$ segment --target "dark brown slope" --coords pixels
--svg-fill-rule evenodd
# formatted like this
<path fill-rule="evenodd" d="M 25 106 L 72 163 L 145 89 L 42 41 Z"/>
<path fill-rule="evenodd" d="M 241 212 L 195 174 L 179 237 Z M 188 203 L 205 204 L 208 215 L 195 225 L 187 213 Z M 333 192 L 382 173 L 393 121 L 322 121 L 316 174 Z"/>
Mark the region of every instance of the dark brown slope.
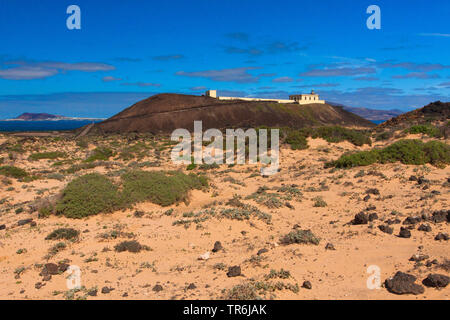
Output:
<path fill-rule="evenodd" d="M 431 123 L 438 122 L 436 123 L 448 121 L 450 118 L 450 103 L 448 102 L 446 103 L 438 101 L 430 104 L 422 108 L 411 111 L 412 112 L 405 113 L 389 120 L 379 125 L 380 128 L 403 127 L 415 124 Z"/>
<path fill-rule="evenodd" d="M 210 97 L 174 94 L 159 94 L 139 102 L 108 119 L 95 125 L 94 131 L 109 133 L 144 132 L 161 133 L 168 133 L 178 128 L 185 128 L 193 131 L 194 120 L 202 120 L 203 130 L 210 128 L 242 128 L 262 126 L 281 126 L 300 127 L 320 125 L 335 125 L 365 127 L 374 127 L 373 123 L 339 107 L 334 107 L 327 104 L 298 105 L 294 104 L 282 104 L 267 102 L 249 102 L 240 100 L 230 101 L 218 100 Z"/>

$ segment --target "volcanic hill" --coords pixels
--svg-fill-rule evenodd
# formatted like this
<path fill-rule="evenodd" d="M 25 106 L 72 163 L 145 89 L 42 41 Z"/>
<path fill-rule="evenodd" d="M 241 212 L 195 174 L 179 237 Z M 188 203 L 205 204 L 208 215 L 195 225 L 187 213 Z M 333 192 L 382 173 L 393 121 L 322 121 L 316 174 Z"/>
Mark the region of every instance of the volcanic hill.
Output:
<path fill-rule="evenodd" d="M 379 125 L 380 128 L 399 127 L 416 124 L 420 124 L 431 123 L 438 124 L 443 122 L 447 122 L 450 118 L 450 102 L 444 102 L 438 101 L 429 104 L 422 108 L 418 109 L 402 114 L 383 123 Z"/>
<path fill-rule="evenodd" d="M 278 127 L 286 126 L 298 128 L 307 126 L 338 125 L 350 127 L 360 127 L 369 128 L 375 126 L 372 122 L 345 110 L 341 107 L 336 107 L 326 104 L 312 104 L 308 105 L 288 104 L 282 104 L 271 102 L 232 100 L 219 100 L 211 97 L 176 94 L 158 94 L 138 102 L 130 107 L 108 119 L 95 125 L 92 131 L 108 133 L 146 132 L 157 133 L 168 133 L 178 128 L 193 130 L 194 120 L 202 120 L 203 130 L 210 128 L 243 128 L 263 126 Z"/>

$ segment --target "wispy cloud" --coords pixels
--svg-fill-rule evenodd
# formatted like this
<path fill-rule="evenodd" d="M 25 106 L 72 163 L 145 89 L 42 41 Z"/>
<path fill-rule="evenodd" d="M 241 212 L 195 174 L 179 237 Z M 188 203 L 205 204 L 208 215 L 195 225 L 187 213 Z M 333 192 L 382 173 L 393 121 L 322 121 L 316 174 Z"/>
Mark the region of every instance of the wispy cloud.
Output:
<path fill-rule="evenodd" d="M 105 82 L 109 82 L 118 81 L 122 80 L 122 78 L 118 78 L 111 76 L 106 76 L 102 78 L 102 81 Z"/>
<path fill-rule="evenodd" d="M 261 69 L 258 67 L 243 67 L 239 68 L 235 68 L 216 70 L 208 70 L 204 71 L 188 72 L 182 71 L 176 72 L 176 75 L 181 76 L 206 78 L 214 81 L 225 82 L 248 83 L 254 83 L 259 81 L 259 77 L 251 74 L 247 71 L 258 69 Z"/>
<path fill-rule="evenodd" d="M 293 78 L 285 76 L 286 77 L 281 77 L 273 79 L 272 82 L 277 83 L 287 83 L 295 81 L 293 79 Z"/>
<path fill-rule="evenodd" d="M 146 87 L 160 87 L 161 85 L 162 84 L 154 83 L 139 82 L 135 82 L 131 83 L 127 82 L 125 83 L 120 84 L 124 86 L 129 86 Z"/>
<path fill-rule="evenodd" d="M 96 72 L 101 71 L 110 71 L 115 69 L 114 66 L 102 63 L 84 62 L 73 63 L 48 61 L 44 62 L 24 61 L 7 61 L 2 64 L 8 67 L 0 70 L 0 78 L 11 80 L 27 80 L 48 78 L 57 74 L 69 71 Z"/>
<path fill-rule="evenodd" d="M 376 65 L 380 68 L 400 68 L 409 70 L 414 71 L 421 72 L 440 71 L 438 70 L 450 69 L 450 66 L 441 64 L 423 63 L 401 62 L 397 63 L 387 62 L 383 62 Z"/>
<path fill-rule="evenodd" d="M 308 48 L 306 46 L 302 46 L 297 42 L 292 42 L 274 41 L 269 43 L 257 45 L 245 46 L 246 47 L 226 46 L 224 47 L 224 51 L 229 54 L 241 54 L 253 56 L 257 56 L 265 54 L 278 54 L 294 52 L 305 50 Z"/>
<path fill-rule="evenodd" d="M 391 77 L 394 79 L 435 79 L 440 78 L 440 76 L 436 74 L 430 74 L 423 72 L 412 72 L 405 75 L 395 75 Z"/>
<path fill-rule="evenodd" d="M 243 41 L 245 42 L 249 40 L 249 35 L 247 33 L 241 32 L 234 32 L 232 33 L 227 33 L 225 36 L 228 38 L 235 40 Z"/>
<path fill-rule="evenodd" d="M 345 76 L 355 76 L 359 75 L 372 74 L 376 73 L 376 69 L 372 67 L 342 67 L 340 68 L 332 68 L 316 69 L 312 69 L 308 71 L 301 73 L 300 72 L 300 76 L 313 77 L 322 77 Z"/>
<path fill-rule="evenodd" d="M 296 88 L 319 88 L 336 87 L 340 85 L 341 84 L 335 83 L 321 83 L 319 84 L 315 84 L 303 85 L 299 85 L 293 86 Z"/>
<path fill-rule="evenodd" d="M 364 77 L 359 77 L 353 78 L 353 80 L 360 81 L 376 81 L 381 80 L 377 77 L 363 76 Z"/>
<path fill-rule="evenodd" d="M 171 55 L 165 55 L 157 56 L 153 57 L 153 60 L 160 61 L 168 61 L 179 60 L 184 58 L 184 55 L 180 54 L 173 54 Z"/>
<path fill-rule="evenodd" d="M 446 33 L 421 33 L 418 35 L 422 36 L 435 37 L 441 37 L 450 38 L 450 34 Z"/>

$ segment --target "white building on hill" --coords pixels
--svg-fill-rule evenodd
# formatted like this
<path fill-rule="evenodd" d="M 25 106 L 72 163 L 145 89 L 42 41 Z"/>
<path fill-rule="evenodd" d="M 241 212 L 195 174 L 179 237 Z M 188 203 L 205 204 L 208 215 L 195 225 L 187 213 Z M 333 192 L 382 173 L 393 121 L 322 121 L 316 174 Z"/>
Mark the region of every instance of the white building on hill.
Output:
<path fill-rule="evenodd" d="M 257 98 L 235 97 L 225 97 L 217 96 L 217 90 L 208 90 L 205 95 L 209 97 L 215 98 L 221 100 L 233 100 L 256 101 L 262 101 L 282 103 L 305 104 L 325 104 L 325 101 L 319 99 L 319 95 L 312 90 L 310 94 L 306 94 L 292 95 L 289 96 L 289 100 L 285 99 L 275 99 Z"/>

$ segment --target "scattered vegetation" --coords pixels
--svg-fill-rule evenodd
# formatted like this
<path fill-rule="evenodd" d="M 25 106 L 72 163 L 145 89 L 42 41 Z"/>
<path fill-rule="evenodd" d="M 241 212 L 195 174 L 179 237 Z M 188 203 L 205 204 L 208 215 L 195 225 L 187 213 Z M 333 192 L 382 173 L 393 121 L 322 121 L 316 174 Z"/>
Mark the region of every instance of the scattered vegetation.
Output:
<path fill-rule="evenodd" d="M 106 161 L 111 157 L 115 154 L 114 153 L 111 149 L 104 147 L 97 147 L 92 153 L 85 161 L 86 162 L 87 162 L 102 161 L 100 160 Z"/>
<path fill-rule="evenodd" d="M 311 244 L 318 245 L 320 242 L 320 238 L 316 237 L 311 231 L 312 230 L 295 230 L 280 238 L 280 242 L 285 245 L 294 244 L 294 243 L 301 244 Z"/>
<path fill-rule="evenodd" d="M 209 186 L 206 177 L 199 175 L 192 174 L 186 175 L 180 172 L 148 172 L 135 170 L 123 174 L 121 178 L 122 184 L 122 190 L 107 177 L 103 175 L 96 173 L 87 174 L 77 178 L 70 182 L 63 191 L 61 199 L 56 205 L 55 210 L 57 214 L 61 214 L 70 218 L 82 218 L 103 212 L 105 213 L 131 206 L 138 202 L 149 201 L 162 206 L 167 206 L 182 201 L 187 201 L 188 193 L 191 189 L 199 189 Z M 47 208 L 44 210 L 51 210 L 51 208 Z"/>
<path fill-rule="evenodd" d="M 45 239 L 48 240 L 62 240 L 60 239 L 69 240 L 74 240 L 78 239 L 80 232 L 77 230 L 70 228 L 59 228 L 50 233 Z"/>
<path fill-rule="evenodd" d="M 441 132 L 437 127 L 427 124 L 423 124 L 425 125 L 416 125 L 412 126 L 404 131 L 405 133 L 414 134 L 424 134 L 429 136 L 430 137 L 439 137 L 441 136 Z"/>
<path fill-rule="evenodd" d="M 382 149 L 374 149 L 370 151 L 366 151 L 343 155 L 338 160 L 327 163 L 326 167 L 347 168 L 361 166 L 365 166 L 376 163 L 389 163 L 400 162 L 404 164 L 421 165 L 428 163 L 437 166 L 446 165 L 450 163 L 450 146 L 440 141 L 432 141 L 425 143 L 419 140 L 400 140 Z"/>
<path fill-rule="evenodd" d="M 126 173 L 122 176 L 123 186 L 122 199 L 128 204 L 145 201 L 149 201 L 162 206 L 168 206 L 178 202 L 187 200 L 188 191 L 192 189 L 201 189 L 208 186 L 207 178 L 204 176 L 192 174 L 187 175 L 181 172 L 166 172 L 154 171 L 150 172 L 137 170 Z"/>
<path fill-rule="evenodd" d="M 24 178 L 28 176 L 28 173 L 24 170 L 20 168 L 13 166 L 1 166 L 0 169 L 0 175 L 7 176 L 5 177 L 10 177 L 18 179 L 20 178 Z"/>
<path fill-rule="evenodd" d="M 61 200 L 56 204 L 56 212 L 70 218 L 82 218 L 102 212 L 111 212 L 120 205 L 120 198 L 117 186 L 116 186 L 106 177 L 97 173 L 92 173 L 76 178 L 67 185 L 63 192 Z"/>
<path fill-rule="evenodd" d="M 29 159 L 32 160 L 50 159 L 54 159 L 63 158 L 67 157 L 67 154 L 63 152 L 55 151 L 54 152 L 50 152 L 36 153 L 30 155 Z"/>

